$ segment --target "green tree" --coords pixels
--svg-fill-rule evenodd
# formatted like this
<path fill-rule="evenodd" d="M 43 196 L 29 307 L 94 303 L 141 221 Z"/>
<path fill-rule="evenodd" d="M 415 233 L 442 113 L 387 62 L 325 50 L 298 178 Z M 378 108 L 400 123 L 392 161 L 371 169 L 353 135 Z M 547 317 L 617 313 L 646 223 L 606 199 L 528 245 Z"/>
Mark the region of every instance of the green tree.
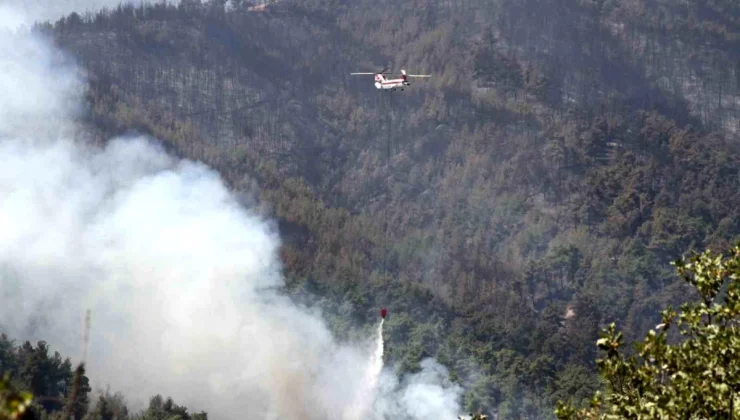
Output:
<path fill-rule="evenodd" d="M 89 404 L 89 399 L 88 395 L 91 390 L 89 383 L 89 379 L 85 376 L 85 371 L 84 364 L 79 364 L 75 372 L 72 382 L 70 391 L 65 399 L 65 418 L 81 419 L 86 414 Z"/>
<path fill-rule="evenodd" d="M 740 365 L 737 361 L 740 351 L 740 243 L 726 255 L 714 254 L 709 250 L 674 262 L 680 276 L 697 290 L 700 299 L 696 302 L 683 303 L 679 314 L 670 308 L 662 312 L 662 323 L 649 332 L 645 340 L 635 345 L 636 354 L 627 356 L 622 349 L 624 335 L 617 331 L 613 323 L 606 328 L 597 342 L 598 348 L 606 352 L 606 357 L 597 361 L 598 368 L 606 381 L 607 389 L 605 398 L 599 392 L 593 397 L 590 408 L 578 409 L 559 400 L 554 414 L 560 419 L 658 418 L 663 419 L 688 418 L 736 418 L 740 413 Z M 674 325 L 682 337 L 669 337 L 669 331 Z"/>
<path fill-rule="evenodd" d="M 86 420 L 127 420 L 129 417 L 128 410 L 123 395 L 119 393 L 113 394 L 107 392 L 103 395 L 100 395 L 90 414 L 86 418 Z"/>
<path fill-rule="evenodd" d="M 171 398 L 164 399 L 161 395 L 156 395 L 150 399 L 150 403 L 148 408 L 143 414 L 141 418 L 143 420 L 207 420 L 207 413 L 204 412 L 189 414 L 186 407 L 175 404 Z"/>

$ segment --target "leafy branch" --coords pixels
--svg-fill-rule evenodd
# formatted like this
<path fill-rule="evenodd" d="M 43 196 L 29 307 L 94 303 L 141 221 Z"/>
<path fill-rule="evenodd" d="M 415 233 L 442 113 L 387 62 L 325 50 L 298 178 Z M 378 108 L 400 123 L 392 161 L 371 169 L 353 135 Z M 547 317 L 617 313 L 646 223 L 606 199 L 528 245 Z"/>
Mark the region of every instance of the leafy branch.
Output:
<path fill-rule="evenodd" d="M 18 419 L 24 414 L 31 404 L 33 396 L 30 392 L 20 391 L 11 383 L 10 373 L 6 373 L 0 380 L 0 419 Z"/>
<path fill-rule="evenodd" d="M 622 351 L 623 337 L 612 322 L 602 333 L 597 343 L 598 348 L 607 354 L 596 362 L 600 372 L 607 381 L 608 390 L 605 397 L 597 392 L 589 408 L 579 409 L 559 401 L 555 413 L 559 419 L 592 419 L 641 418 L 645 417 L 661 419 L 686 418 L 735 418 L 740 410 L 738 399 L 740 388 L 740 365 L 736 362 L 740 351 L 740 332 L 738 328 L 740 311 L 740 244 L 730 250 L 728 255 L 714 255 L 710 250 L 674 262 L 679 276 L 698 291 L 700 298 L 698 302 L 683 303 L 679 314 L 670 307 L 662 312 L 662 322 L 649 332 L 644 341 L 635 344 L 636 354 L 627 358 Z M 678 344 L 667 344 L 667 331 L 675 326 L 682 337 Z"/>

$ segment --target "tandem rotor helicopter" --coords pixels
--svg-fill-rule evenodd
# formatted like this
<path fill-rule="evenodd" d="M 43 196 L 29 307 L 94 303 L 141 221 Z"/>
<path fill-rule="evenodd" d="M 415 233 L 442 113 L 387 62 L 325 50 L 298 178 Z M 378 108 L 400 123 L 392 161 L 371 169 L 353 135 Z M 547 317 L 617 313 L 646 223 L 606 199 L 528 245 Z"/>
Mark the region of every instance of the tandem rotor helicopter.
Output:
<path fill-rule="evenodd" d="M 404 88 L 411 85 L 407 78 L 412 77 L 427 78 L 432 76 L 430 75 L 407 75 L 405 70 L 401 70 L 401 78 L 394 78 L 390 79 L 385 77 L 385 74 L 388 74 L 388 68 L 381 71 L 376 73 L 362 72 L 351 73 L 351 75 L 374 75 L 375 85 L 376 89 L 381 90 L 387 90 L 394 91 L 399 87 L 403 92 Z"/>

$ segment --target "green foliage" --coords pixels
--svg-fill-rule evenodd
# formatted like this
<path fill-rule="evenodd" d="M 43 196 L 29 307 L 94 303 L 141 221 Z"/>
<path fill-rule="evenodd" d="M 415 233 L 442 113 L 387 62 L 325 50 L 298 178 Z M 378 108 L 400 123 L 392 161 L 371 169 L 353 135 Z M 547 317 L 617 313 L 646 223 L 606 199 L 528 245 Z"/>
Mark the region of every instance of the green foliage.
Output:
<path fill-rule="evenodd" d="M 159 395 L 151 397 L 148 409 L 141 415 L 140 420 L 207 420 L 208 418 L 206 412 L 196 413 L 191 415 L 187 412 L 187 408 L 182 406 L 175 404 L 171 398 L 164 399 Z"/>
<path fill-rule="evenodd" d="M 0 380 L 0 419 L 9 419 L 13 420 L 21 418 L 31 405 L 32 399 L 32 394 L 28 392 L 20 391 L 13 385 L 10 379 L 10 374 L 6 373 Z"/>
<path fill-rule="evenodd" d="M 579 410 L 559 401 L 555 413 L 559 419 L 626 418 L 734 418 L 740 414 L 740 366 L 737 362 L 740 350 L 740 244 L 724 256 L 707 251 L 674 262 L 682 279 L 696 289 L 700 298 L 697 302 L 684 302 L 679 313 L 669 308 L 662 312 L 662 322 L 648 333 L 645 340 L 636 344 L 634 355 L 627 355 L 623 350 L 623 333 L 617 332 L 614 322 L 606 328 L 597 342 L 598 348 L 607 354 L 597 362 L 601 374 L 608 383 L 606 396 L 594 395 L 591 408 Z M 681 335 L 672 341 L 669 334 L 674 326 Z"/>
<path fill-rule="evenodd" d="M 107 391 L 105 394 L 99 396 L 94 406 L 92 407 L 85 420 L 129 420 L 128 410 L 123 396 L 119 393 L 110 395 Z"/>

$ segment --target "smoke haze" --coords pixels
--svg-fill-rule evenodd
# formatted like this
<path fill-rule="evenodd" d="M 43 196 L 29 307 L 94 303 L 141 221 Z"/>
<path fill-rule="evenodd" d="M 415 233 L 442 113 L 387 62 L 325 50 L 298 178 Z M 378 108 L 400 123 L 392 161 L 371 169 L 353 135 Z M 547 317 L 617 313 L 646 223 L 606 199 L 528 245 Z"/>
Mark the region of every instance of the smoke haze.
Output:
<path fill-rule="evenodd" d="M 49 21 L 54 22 L 68 14 L 75 12 L 82 14 L 89 12 L 95 12 L 105 8 L 112 8 L 116 7 L 120 4 L 139 4 L 139 1 L 124 0 L 7 0 L 0 0 L 0 28 L 15 29 L 22 25 L 30 27 L 36 22 Z"/>
<path fill-rule="evenodd" d="M 86 143 L 75 120 L 83 104 L 84 74 L 65 56 L 37 37 L 21 33 L 0 37 L 0 222 L 0 330 L 17 339 L 45 340 L 56 349 L 73 356 L 81 354 L 82 326 L 85 309 L 93 310 L 86 370 L 94 388 L 109 385 L 139 407 L 154 393 L 166 394 L 193 411 L 206 410 L 215 419 L 329 419 L 345 412 L 367 386 L 365 377 L 378 346 L 374 336 L 363 347 L 336 343 L 318 312 L 299 307 L 276 291 L 283 285 L 278 249 L 280 242 L 272 223 L 238 204 L 216 172 L 200 164 L 167 156 L 154 140 L 139 135 L 112 139 L 103 148 Z M 402 382 L 387 370 L 381 376 L 377 402 L 371 394 L 364 402 L 377 412 L 362 418 L 456 419 L 461 388 L 448 383 L 446 371 L 433 361 L 424 361 L 422 372 Z M 3 3 L 0 10 L 25 15 Z"/>

